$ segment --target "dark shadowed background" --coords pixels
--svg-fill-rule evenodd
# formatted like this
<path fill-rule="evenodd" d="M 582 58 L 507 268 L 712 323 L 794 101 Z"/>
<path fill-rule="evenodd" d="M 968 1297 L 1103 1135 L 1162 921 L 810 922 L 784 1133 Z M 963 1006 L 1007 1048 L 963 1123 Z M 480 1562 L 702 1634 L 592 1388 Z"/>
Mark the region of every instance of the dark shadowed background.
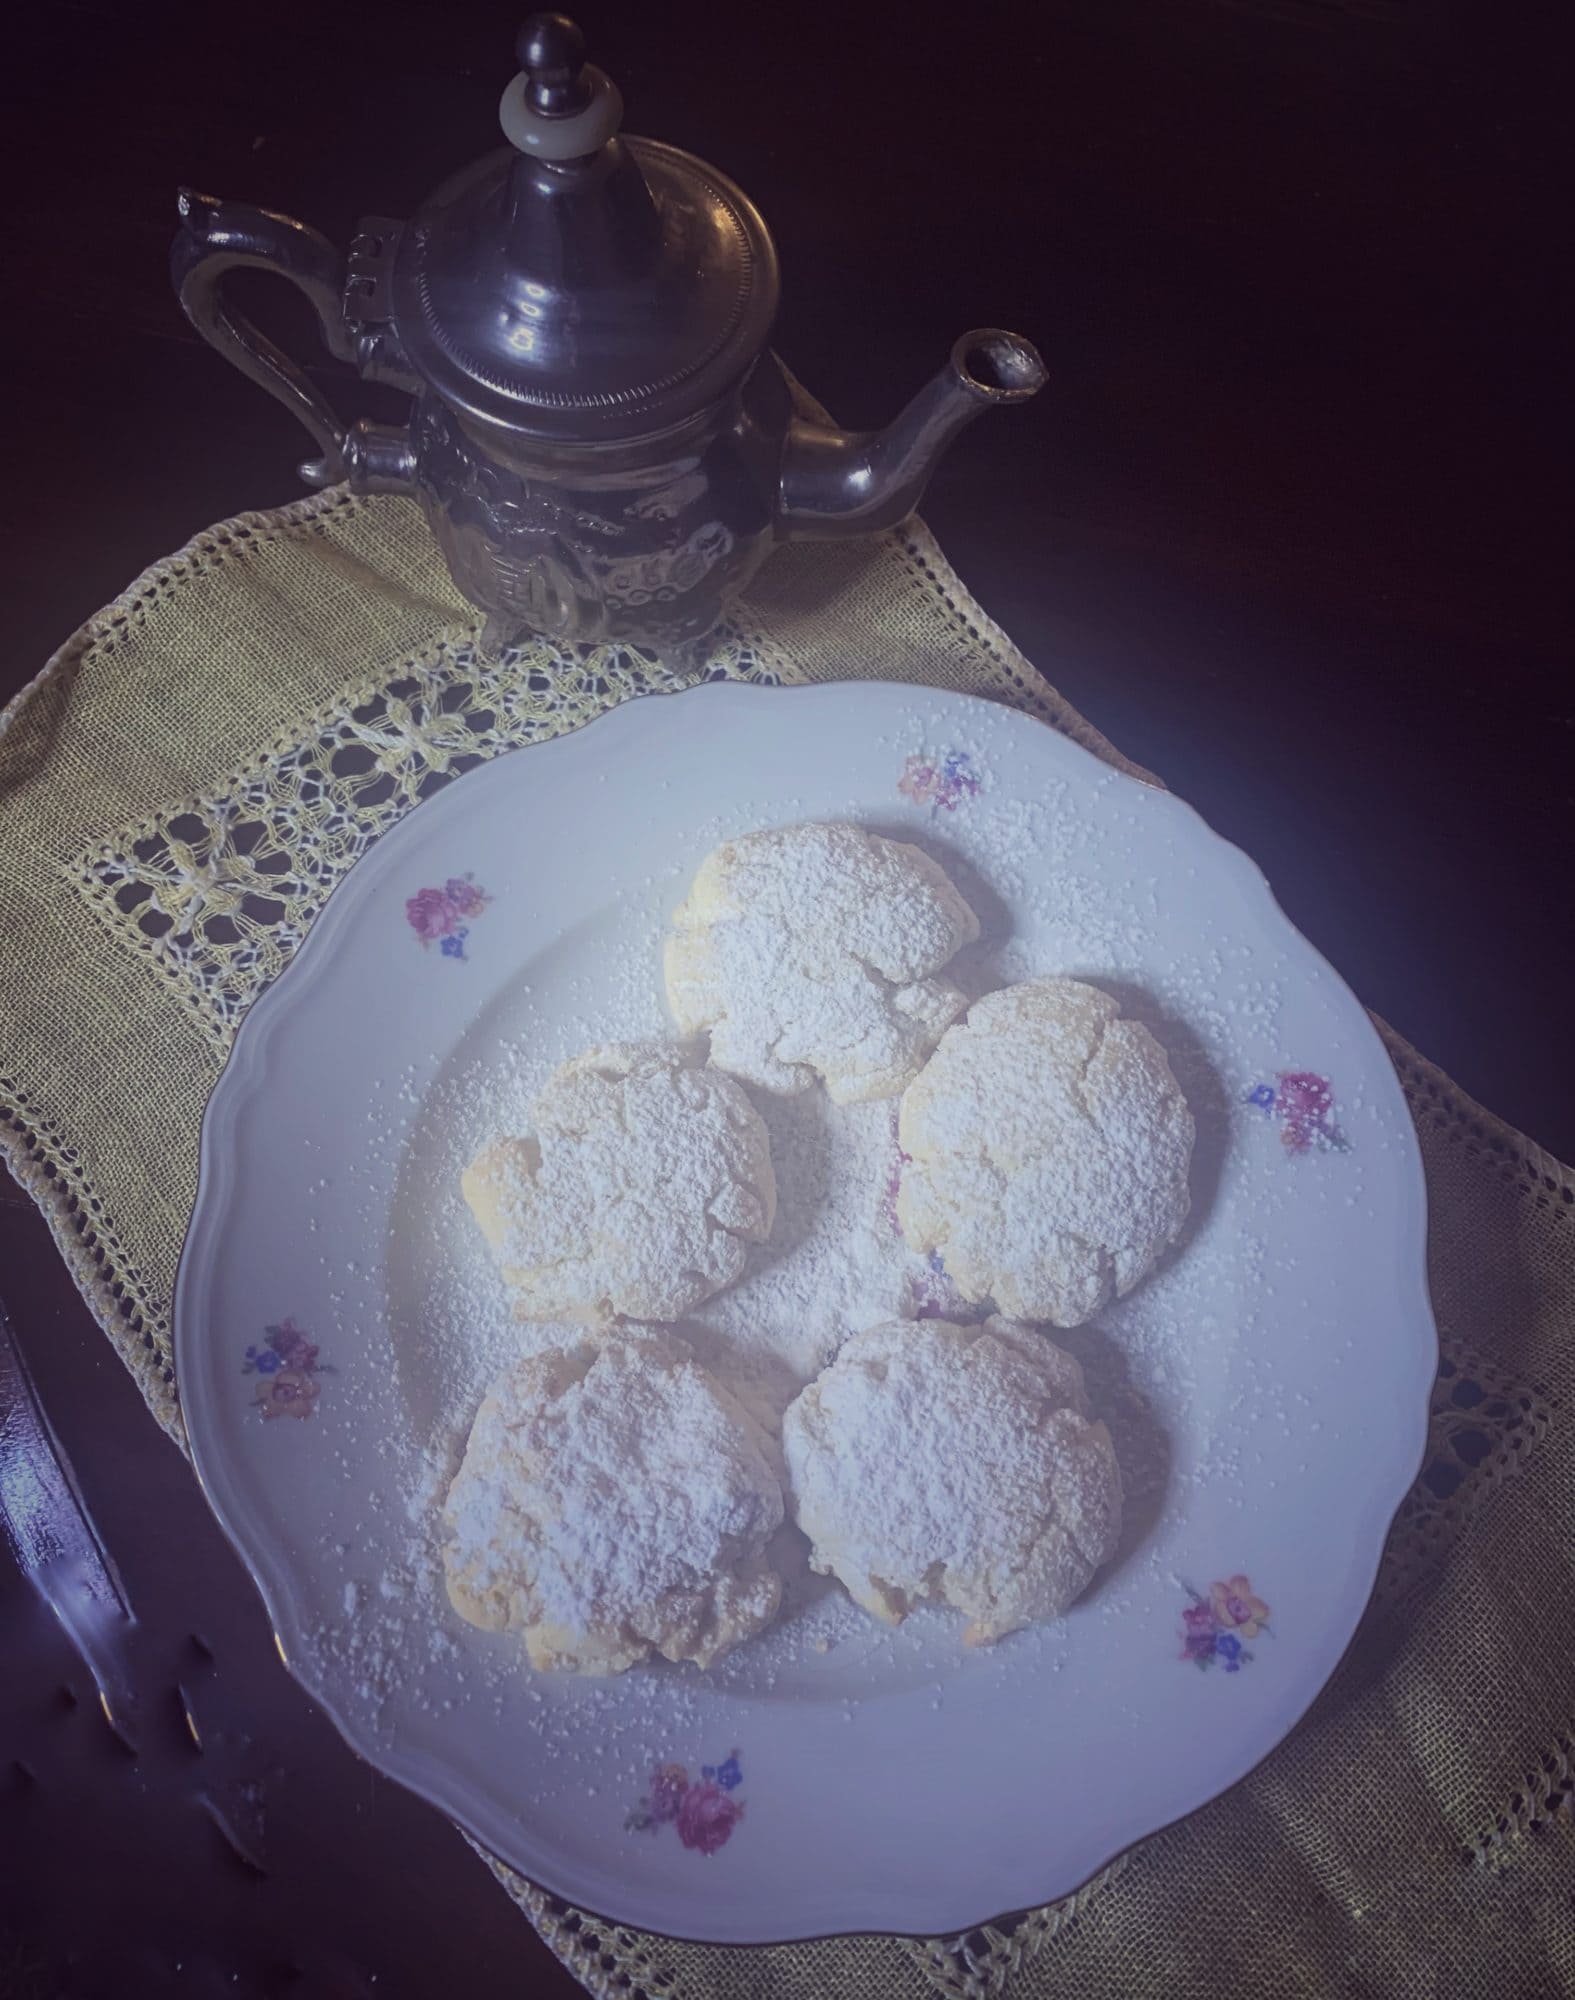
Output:
<path fill-rule="evenodd" d="M 1087 716 L 1261 862 L 1290 915 L 1371 1004 L 1473 1093 L 1563 1157 L 1575 1157 L 1575 1070 L 1565 1052 L 1575 760 L 1569 581 L 1566 111 L 1553 8 L 1472 9 L 1449 0 L 1154 0 L 752 9 L 597 0 L 579 18 L 626 98 L 626 124 L 711 158 L 759 201 L 783 253 L 782 354 L 843 422 L 881 423 L 970 324 L 999 323 L 1038 341 L 1052 376 L 1037 402 L 968 431 L 933 485 L 925 515 L 974 593 Z M 7 450 L 0 697 L 14 692 L 89 613 L 210 520 L 294 497 L 303 439 L 283 412 L 187 332 L 164 274 L 178 183 L 299 214 L 343 243 L 360 212 L 402 215 L 454 167 L 492 145 L 516 17 L 506 8 L 339 0 L 230 8 L 62 0 L 13 26 L 4 85 Z M 136 1761 L 109 1739 L 65 1639 L 0 1555 L 0 1992 L 413 1994 L 575 1991 L 446 1824 L 358 1764 L 281 1672 L 252 1591 L 73 1289 L 28 1201 L 0 1179 L 0 1282 L 22 1345 L 137 1605 L 145 1660 L 171 1698 Z M 262 1870 L 242 1862 L 199 1808 L 208 1767 L 179 1718 L 180 1681 L 264 1802 Z M 254 309 L 311 351 L 296 300 L 261 283 Z"/>

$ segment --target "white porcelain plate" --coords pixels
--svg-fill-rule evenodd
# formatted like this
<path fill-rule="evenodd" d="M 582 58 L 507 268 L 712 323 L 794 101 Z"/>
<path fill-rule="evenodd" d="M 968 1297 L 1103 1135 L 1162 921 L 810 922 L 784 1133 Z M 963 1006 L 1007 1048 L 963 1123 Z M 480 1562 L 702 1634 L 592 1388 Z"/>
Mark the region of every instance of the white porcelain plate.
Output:
<path fill-rule="evenodd" d="M 205 1120 L 199 1196 L 179 1278 L 175 1342 L 185 1417 L 204 1488 L 266 1597 L 287 1662 L 364 1756 L 430 1799 L 533 1881 L 606 1917 L 690 1938 L 756 1943 L 851 1930 L 947 1932 L 1068 1893 L 1124 1847 L 1214 1798 L 1284 1738 L 1333 1670 L 1368 1600 L 1389 1521 L 1419 1466 L 1437 1347 L 1424 1283 L 1424 1184 L 1407 1110 L 1380 1042 L 1351 992 L 1281 915 L 1257 869 L 1177 800 L 1115 773 L 1044 725 L 1001 706 L 892 684 L 785 690 L 719 685 L 629 702 L 581 731 L 481 767 L 412 813 L 339 886 L 292 966 L 247 1017 Z M 1160 1034 L 1199 1119 L 1190 1233 L 1148 1285 L 1073 1337 L 1128 1474 L 1129 1520 L 1120 1557 L 1065 1620 L 972 1652 L 938 1611 L 887 1633 L 828 1585 L 796 1581 L 786 1622 L 708 1675 L 659 1665 L 603 1682 L 530 1673 L 513 1639 L 471 1631 L 447 1607 L 436 1563 L 436 1513 L 455 1435 L 513 1336 L 500 1293 L 453 1187 L 466 1147 L 520 1109 L 552 1063 L 581 1045 L 663 1027 L 658 938 L 696 863 L 719 838 L 764 825 L 849 817 L 929 846 L 976 904 L 986 931 L 961 974 L 972 987 L 1058 970 L 1103 981 Z M 866 1226 L 887 1211 L 872 1186 Z"/>

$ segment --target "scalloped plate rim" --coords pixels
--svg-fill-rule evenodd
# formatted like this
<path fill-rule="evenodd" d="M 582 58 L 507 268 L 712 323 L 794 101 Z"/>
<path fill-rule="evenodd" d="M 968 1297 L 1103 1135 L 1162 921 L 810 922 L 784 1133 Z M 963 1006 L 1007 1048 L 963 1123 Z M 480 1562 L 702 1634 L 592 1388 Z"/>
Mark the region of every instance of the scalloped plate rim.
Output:
<path fill-rule="evenodd" d="M 1389 1530 L 1425 1460 L 1429 1403 L 1437 1365 L 1437 1338 L 1426 1273 L 1427 1203 L 1419 1147 L 1406 1112 L 1409 1241 L 1404 1258 L 1412 1329 L 1426 1330 L 1414 1354 L 1416 1398 L 1402 1434 L 1410 1438 L 1371 1493 L 1364 1516 L 1370 1535 L 1344 1606 L 1350 1617 L 1336 1644 L 1322 1648 L 1327 1663 L 1267 1744 L 1221 1764 L 1216 1783 L 1182 1811 L 1122 1836 L 1085 1867 L 1076 1882 L 1049 1885 L 1043 1895 L 1004 1902 L 973 1895 L 953 1909 L 936 1911 L 933 1896 L 908 1900 L 899 1884 L 886 1884 L 879 1915 L 840 1907 L 820 1921 L 676 1928 L 639 1896 L 588 1899 L 583 1888 L 556 1872 L 550 1844 L 523 1855 L 515 1838 L 523 1822 L 480 1809 L 426 1753 L 393 1750 L 368 1729 L 327 1677 L 311 1671 L 296 1584 L 287 1557 L 261 1540 L 244 1515 L 217 1439 L 211 1446 L 200 1410 L 183 1406 L 194 1466 L 205 1497 L 264 1599 L 281 1657 L 356 1753 L 458 1822 L 483 1848 L 539 1886 L 612 1923 L 627 1924 L 700 1943 L 775 1944 L 864 1932 L 896 1936 L 954 1934 L 1074 1893 L 1132 1847 L 1199 1811 L 1248 1777 L 1297 1726 L 1345 1655 L 1372 1598 Z M 207 1221 L 220 1207 L 233 1177 L 224 1137 L 246 1087 L 265 1066 L 270 1044 L 332 966 L 334 940 L 363 897 L 398 865 L 404 849 L 441 816 L 462 810 L 466 786 L 531 751 L 532 766 L 619 729 L 638 730 L 652 705 L 862 701 L 878 691 L 896 701 L 992 711 L 1039 730 L 1105 780 L 1159 803 L 1234 872 L 1242 889 L 1262 904 L 1269 925 L 1295 941 L 1355 1011 L 1382 1060 L 1380 1071 L 1403 1110 L 1404 1096 L 1375 1027 L 1339 974 L 1286 916 L 1259 865 L 1175 794 L 1118 770 L 1038 716 L 983 698 L 901 681 L 863 681 L 765 688 L 725 682 L 640 694 L 553 738 L 503 753 L 416 806 L 337 882 L 290 965 L 248 1011 L 208 1100 L 202 1122 L 198 1190 L 177 1273 L 173 1320 L 177 1381 L 200 1377 L 192 1310 Z"/>

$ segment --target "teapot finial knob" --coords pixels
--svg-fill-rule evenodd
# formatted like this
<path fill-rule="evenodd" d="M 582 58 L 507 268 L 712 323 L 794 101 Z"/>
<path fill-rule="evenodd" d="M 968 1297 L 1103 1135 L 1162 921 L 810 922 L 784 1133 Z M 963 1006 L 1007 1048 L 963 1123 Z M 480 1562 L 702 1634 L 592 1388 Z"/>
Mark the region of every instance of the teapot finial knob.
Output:
<path fill-rule="evenodd" d="M 504 92 L 499 115 L 505 136 L 518 149 L 548 162 L 562 162 L 586 157 L 598 151 L 617 132 L 622 110 L 621 95 L 602 71 L 584 62 L 585 40 L 577 25 L 565 15 L 545 13 L 531 16 L 521 28 L 514 47 L 522 68 Z"/>
<path fill-rule="evenodd" d="M 541 12 L 528 18 L 515 41 L 516 55 L 529 80 L 525 95 L 530 108 L 546 117 L 562 117 L 582 111 L 591 97 L 591 85 L 584 75 L 585 39 L 579 27 L 565 15 Z"/>

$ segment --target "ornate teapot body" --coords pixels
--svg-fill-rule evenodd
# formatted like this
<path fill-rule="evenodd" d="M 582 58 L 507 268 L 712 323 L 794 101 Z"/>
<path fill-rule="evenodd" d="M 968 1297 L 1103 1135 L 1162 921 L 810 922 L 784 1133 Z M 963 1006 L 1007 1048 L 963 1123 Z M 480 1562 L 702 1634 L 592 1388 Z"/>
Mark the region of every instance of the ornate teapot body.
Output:
<path fill-rule="evenodd" d="M 204 337 L 299 416 L 322 454 L 300 468 L 308 484 L 419 495 L 458 588 L 486 614 L 489 647 L 531 630 L 570 642 L 615 640 L 670 649 L 704 636 L 779 539 L 845 535 L 888 528 L 913 510 L 943 445 L 978 412 L 1035 394 L 1045 369 L 1029 343 L 992 328 L 963 335 L 944 367 L 884 432 L 849 435 L 820 423 L 767 345 L 779 295 L 776 255 L 765 225 L 744 195 L 716 171 L 666 144 L 617 135 L 622 102 L 604 74 L 582 63 L 579 32 L 560 16 L 535 16 L 519 36 L 522 71 L 505 91 L 501 113 L 507 145 L 453 178 L 407 223 L 365 218 L 343 259 L 320 234 L 283 216 L 183 192 L 171 269 L 183 309 Z M 331 354 L 416 398 L 408 429 L 340 421 L 303 371 L 225 303 L 223 278 L 237 265 L 285 274 L 310 296 Z"/>

